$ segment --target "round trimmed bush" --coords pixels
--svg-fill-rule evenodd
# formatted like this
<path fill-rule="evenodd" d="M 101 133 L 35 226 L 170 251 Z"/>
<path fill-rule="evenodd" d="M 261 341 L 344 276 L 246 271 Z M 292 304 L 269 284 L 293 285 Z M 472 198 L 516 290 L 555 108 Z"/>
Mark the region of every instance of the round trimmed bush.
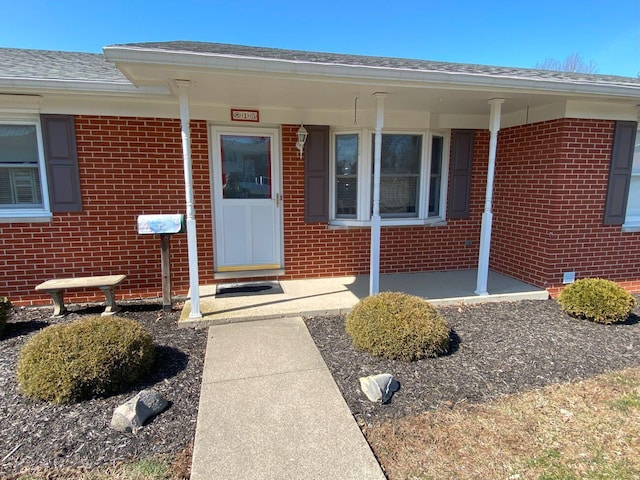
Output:
<path fill-rule="evenodd" d="M 631 311 L 637 303 L 634 297 L 627 291 L 614 282 L 599 278 L 585 278 L 568 285 L 561 292 L 558 297 L 561 308 L 567 313 L 572 316 L 606 324 L 621 322 L 627 319 Z"/>
<path fill-rule="evenodd" d="M 2 337 L 5 326 L 7 320 L 12 308 L 12 304 L 10 302 L 7 297 L 0 297 L 0 337 Z"/>
<path fill-rule="evenodd" d="M 118 393 L 144 376 L 150 369 L 154 356 L 154 347 L 152 339 L 146 329 L 134 321 L 118 317 L 107 317 L 93 316 L 69 323 L 47 327 L 29 340 L 20 351 L 17 370 L 18 383 L 23 392 L 32 398 L 60 403 L 68 403 Z"/>
<path fill-rule="evenodd" d="M 381 356 L 388 359 L 396 359 L 411 361 L 427 357 L 433 357 L 448 352 L 450 330 L 443 318 L 432 305 L 422 298 L 398 292 L 384 292 L 360 300 L 346 318 L 346 331 L 351 336 L 354 346 L 375 356 Z"/>

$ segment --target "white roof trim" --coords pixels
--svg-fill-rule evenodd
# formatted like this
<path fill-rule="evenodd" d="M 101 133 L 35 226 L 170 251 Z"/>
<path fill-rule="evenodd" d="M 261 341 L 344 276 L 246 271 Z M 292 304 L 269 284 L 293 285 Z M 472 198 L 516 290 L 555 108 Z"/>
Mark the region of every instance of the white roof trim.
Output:
<path fill-rule="evenodd" d="M 14 88 L 21 91 L 31 88 L 39 91 L 46 90 L 58 92 L 73 93 L 85 93 L 89 92 L 94 93 L 119 94 L 142 95 L 160 95 L 165 96 L 171 94 L 169 87 L 155 86 L 143 86 L 137 87 L 131 84 L 112 82 L 102 82 L 78 80 L 72 80 L 40 79 L 16 77 L 0 77 L 0 87 L 5 88 L 5 87 Z"/>
<path fill-rule="evenodd" d="M 241 72 L 252 72 L 270 74 L 307 75 L 305 76 L 381 81 L 393 81 L 407 83 L 427 83 L 448 86 L 475 87 L 515 91 L 532 91 L 600 96 L 611 96 L 640 99 L 640 87 L 632 85 L 609 85 L 585 81 L 573 82 L 569 80 L 537 79 L 527 79 L 505 76 L 496 76 L 489 74 L 450 72 L 440 72 L 379 66 L 348 65 L 283 59 L 270 59 L 224 54 L 192 52 L 161 51 L 136 47 L 113 46 L 104 48 L 105 57 L 110 61 L 117 63 L 132 63 L 162 66 L 201 69 L 212 69 Z"/>

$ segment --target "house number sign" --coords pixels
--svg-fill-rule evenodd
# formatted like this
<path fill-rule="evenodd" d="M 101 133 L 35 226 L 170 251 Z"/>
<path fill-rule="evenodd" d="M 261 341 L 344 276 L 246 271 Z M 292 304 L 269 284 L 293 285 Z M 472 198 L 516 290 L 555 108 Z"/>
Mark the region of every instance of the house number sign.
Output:
<path fill-rule="evenodd" d="M 231 121 L 252 122 L 259 122 L 259 110 L 249 110 L 231 109 Z"/>

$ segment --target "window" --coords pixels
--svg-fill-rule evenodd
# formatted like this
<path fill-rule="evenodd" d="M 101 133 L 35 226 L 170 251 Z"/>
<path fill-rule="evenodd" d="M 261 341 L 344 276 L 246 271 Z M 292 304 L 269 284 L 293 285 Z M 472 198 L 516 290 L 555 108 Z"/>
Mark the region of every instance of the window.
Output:
<path fill-rule="evenodd" d="M 428 206 L 428 216 L 432 217 L 440 215 L 440 204 L 442 176 L 442 166 L 444 142 L 444 138 L 441 136 L 432 136 L 432 142 L 431 157 L 429 201 Z"/>
<path fill-rule="evenodd" d="M 447 149 L 448 137 L 443 134 L 403 133 L 382 133 L 380 193 L 380 215 L 385 224 L 422 224 L 443 219 L 445 200 Z M 365 132 L 340 132 L 333 135 L 332 190 L 331 218 L 333 224 L 362 224 L 370 221 L 373 202 L 373 172 L 375 135 Z M 365 163 L 360 159 L 369 159 Z M 363 142 L 366 137 L 370 142 Z"/>
<path fill-rule="evenodd" d="M 336 205 L 335 218 L 356 218 L 357 211 L 358 187 L 357 182 L 358 178 L 358 174 L 359 138 L 358 134 L 344 134 L 335 136 L 335 160 L 336 164 L 335 173 L 335 201 Z"/>
<path fill-rule="evenodd" d="M 640 227 L 640 128 L 636 134 L 630 183 L 627 207 L 625 225 Z"/>
<path fill-rule="evenodd" d="M 388 134 L 382 134 L 380 185 L 380 214 L 381 218 L 406 217 L 417 217 L 419 206 L 420 173 L 422 161 L 422 135 Z M 373 164 L 375 139 L 372 135 L 372 166 Z M 373 171 L 372 173 L 372 188 L 373 192 Z"/>
<path fill-rule="evenodd" d="M 257 199 L 268 199 L 272 197 L 271 186 L 271 138 L 267 136 L 239 135 L 225 135 L 220 135 L 220 149 L 222 172 L 223 198 L 228 199 L 246 198 Z"/>
<path fill-rule="evenodd" d="M 73 115 L 48 114 L 34 115 L 20 112 L 0 119 L 0 222 L 4 223 L 18 221 L 51 221 L 53 211 L 57 213 L 82 211 L 77 150 L 75 138 L 75 124 Z"/>
<path fill-rule="evenodd" d="M 39 125 L 38 121 L 26 122 L 19 121 L 14 123 L 0 123 L 0 213 L 15 215 L 17 211 L 30 213 L 41 212 L 48 208 L 45 193 L 43 189 L 44 179 L 42 151 L 40 139 Z"/>

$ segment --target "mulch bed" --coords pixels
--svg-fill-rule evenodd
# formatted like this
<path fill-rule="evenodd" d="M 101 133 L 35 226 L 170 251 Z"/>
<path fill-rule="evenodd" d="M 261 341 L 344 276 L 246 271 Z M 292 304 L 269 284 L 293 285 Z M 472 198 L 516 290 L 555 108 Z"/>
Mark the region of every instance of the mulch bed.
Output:
<path fill-rule="evenodd" d="M 608 326 L 572 318 L 562 312 L 554 300 L 463 305 L 438 308 L 452 328 L 452 348 L 448 355 L 410 363 L 380 359 L 354 349 L 344 327 L 344 318 L 338 316 L 307 319 L 308 328 L 354 415 L 361 425 L 369 426 L 384 420 L 397 418 L 439 408 L 448 408 L 459 402 L 483 402 L 506 394 L 579 379 L 628 367 L 640 367 L 640 308 L 636 308 L 626 323 Z M 69 405 L 54 405 L 29 399 L 20 392 L 15 380 L 15 369 L 20 348 L 27 339 L 50 324 L 71 321 L 82 316 L 101 312 L 103 307 L 78 308 L 61 320 L 48 318 L 52 309 L 16 309 L 0 345 L 0 475 L 14 473 L 26 467 L 52 468 L 65 467 L 89 469 L 159 455 L 179 456 L 187 451 L 194 437 L 206 340 L 206 330 L 176 329 L 178 311 L 163 313 L 159 305 L 131 303 L 124 305 L 120 316 L 137 320 L 149 329 L 157 345 L 157 359 L 152 379 L 120 395 Z M 170 401 L 170 407 L 135 435 L 118 433 L 108 428 L 113 410 L 139 390 L 154 387 Z M 402 386 L 387 405 L 369 402 L 359 388 L 359 377 L 384 372 L 393 373 Z"/>
<path fill-rule="evenodd" d="M 79 317 L 103 312 L 104 306 L 77 307 L 62 319 L 50 319 L 51 308 L 17 308 L 11 316 L 4 335 L 0 342 L 0 465 L 0 474 L 16 473 L 26 467 L 50 468 L 67 467 L 88 469 L 158 455 L 173 457 L 188 449 L 194 438 L 207 334 L 205 330 L 176 328 L 179 311 L 163 313 L 161 306 L 155 304 L 132 303 L 124 304 L 119 316 L 136 320 L 149 330 L 156 345 L 156 358 L 151 378 L 120 395 L 66 405 L 57 405 L 30 399 L 20 392 L 15 379 L 15 370 L 21 346 L 34 334 L 52 324 L 71 321 Z M 109 426 L 114 409 L 142 389 L 153 387 L 170 402 L 170 407 L 150 422 L 137 434 L 126 434 L 114 431 Z"/>
<path fill-rule="evenodd" d="M 452 329 L 450 354 L 414 362 L 391 361 L 374 357 L 354 349 L 344 327 L 344 316 L 307 318 L 307 326 L 348 405 L 361 426 L 371 426 L 382 421 L 445 407 L 449 408 L 459 402 L 484 402 L 503 395 L 537 388 L 552 384 L 582 379 L 598 374 L 640 365 L 640 307 L 636 307 L 626 323 L 606 325 L 573 318 L 563 313 L 555 300 L 492 303 L 438 307 Z M 388 404 L 371 403 L 360 390 L 359 377 L 390 372 L 402 385 Z"/>

